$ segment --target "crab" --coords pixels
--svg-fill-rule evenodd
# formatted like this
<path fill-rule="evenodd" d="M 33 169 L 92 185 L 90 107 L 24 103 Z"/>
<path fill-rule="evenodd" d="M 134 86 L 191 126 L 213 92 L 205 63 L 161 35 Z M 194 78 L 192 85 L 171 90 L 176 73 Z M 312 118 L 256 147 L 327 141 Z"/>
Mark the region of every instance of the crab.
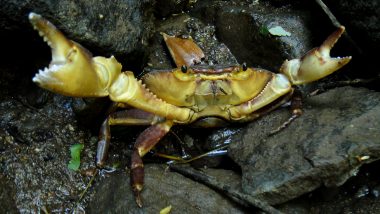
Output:
<path fill-rule="evenodd" d="M 291 99 L 295 91 L 294 86 L 316 81 L 330 74 L 339 69 L 351 60 L 351 56 L 332 58 L 329 52 L 343 33 L 345 29 L 342 25 L 334 32 L 318 47 L 311 50 L 299 59 L 285 60 L 277 74 L 264 69 L 250 68 L 244 63 L 240 65 L 196 65 L 204 56 L 202 50 L 189 38 L 178 38 L 163 33 L 164 40 L 178 68 L 152 72 L 145 74 L 140 80 L 136 79 L 132 71 L 122 71 L 122 65 L 112 56 L 108 58 L 100 56 L 93 57 L 91 53 L 79 44 L 66 38 L 54 25 L 39 15 L 33 12 L 29 14 L 30 22 L 52 49 L 52 59 L 49 66 L 40 70 L 33 79 L 40 87 L 62 95 L 74 97 L 108 97 L 119 106 L 125 110 L 112 112 L 101 125 L 97 149 L 96 162 L 98 167 L 104 166 L 110 142 L 110 126 L 117 125 L 145 125 L 150 126 L 140 134 L 136 140 L 131 158 L 130 173 L 132 187 L 137 205 L 142 206 L 141 192 L 143 188 L 144 172 L 142 157 L 149 151 L 168 133 L 172 126 L 190 124 L 203 127 L 211 127 L 234 123 L 250 122 L 262 115 L 271 111 Z M 299 115 L 303 112 L 299 107 L 300 99 L 293 99 L 292 115 Z"/>

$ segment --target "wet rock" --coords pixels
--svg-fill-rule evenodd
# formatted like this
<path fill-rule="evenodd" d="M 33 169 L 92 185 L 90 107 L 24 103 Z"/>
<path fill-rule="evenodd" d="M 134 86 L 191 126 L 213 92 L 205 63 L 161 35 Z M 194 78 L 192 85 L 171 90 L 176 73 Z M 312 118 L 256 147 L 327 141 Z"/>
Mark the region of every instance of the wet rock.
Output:
<path fill-rule="evenodd" d="M 150 36 L 153 18 L 152 13 L 148 13 L 151 7 L 151 1 L 147 0 L 143 1 L 120 1 L 111 3 L 100 1 L 88 0 L 79 2 L 67 1 L 60 1 L 59 4 L 55 1 L 44 0 L 32 1 L 24 1 L 16 0 L 14 1 L 6 1 L 0 11 L 1 16 L 0 23 L 1 29 L 16 31 L 23 30 L 28 27 L 32 29 L 27 19 L 28 13 L 32 11 L 39 13 L 52 22 L 70 38 L 80 43 L 86 47 L 91 47 L 91 51 L 98 52 L 109 55 L 124 55 L 133 52 L 140 52 L 147 45 L 147 41 Z"/>
<path fill-rule="evenodd" d="M 367 77 L 373 75 L 379 75 L 380 73 L 378 69 L 377 58 L 376 53 L 380 48 L 380 2 L 377 0 L 361 0 L 352 2 L 348 0 L 328 0 L 324 1 L 341 23 L 347 27 L 347 31 L 361 51 L 362 52 L 356 54 L 356 66 L 362 70 L 366 70 L 367 71 L 356 75 L 359 75 Z"/>
<path fill-rule="evenodd" d="M 226 156 L 227 150 L 229 144 L 233 143 L 234 136 L 238 134 L 242 127 L 225 127 L 221 128 L 209 129 L 205 129 L 193 128 L 188 130 L 187 133 L 191 136 L 193 140 L 193 144 L 192 148 L 197 148 L 197 155 L 192 155 L 193 157 L 199 155 L 207 153 L 210 155 L 194 161 L 190 163 L 193 167 L 197 168 L 208 167 L 215 168 L 220 167 L 226 169 L 233 169 L 238 172 L 240 169 L 235 163 L 229 160 L 228 156 Z"/>
<path fill-rule="evenodd" d="M 191 36 L 196 44 L 202 49 L 206 57 L 201 64 L 237 64 L 237 61 L 229 49 L 225 44 L 219 42 L 216 37 L 216 31 L 215 26 L 205 24 L 200 20 L 194 17 L 192 17 L 186 14 L 181 14 L 158 22 L 157 26 L 157 31 L 154 36 L 148 64 L 151 67 L 157 69 L 171 69 L 175 66 L 160 34 L 160 31 L 170 35 L 181 36 Z"/>
<path fill-rule="evenodd" d="M 144 207 L 139 209 L 135 203 L 129 182 L 129 176 L 122 174 L 117 175 L 115 174 L 103 180 L 96 188 L 96 194 L 93 201 L 90 204 L 87 210 L 91 213 L 104 213 L 110 210 L 116 213 L 128 211 L 128 213 L 159 213 L 160 210 L 168 206 L 172 205 L 171 213 L 237 213 L 244 213 L 244 210 L 234 203 L 224 197 L 217 192 L 205 186 L 176 173 L 171 172 L 163 165 L 149 164 L 145 166 L 145 186 L 142 194 Z M 237 181 L 236 176 L 229 171 L 215 171 L 211 173 L 220 177 L 225 177 L 227 182 Z"/>
<path fill-rule="evenodd" d="M 12 99 L 3 98 L 0 102 L 0 147 L 0 174 L 6 175 L 10 188 L 8 188 L 9 194 L 8 198 L 0 196 L 0 201 L 11 200 L 15 202 L 8 205 L 17 207 L 17 211 L 23 213 L 38 212 L 63 212 L 68 211 L 74 208 L 81 192 L 82 192 L 88 181 L 87 177 L 83 177 L 78 173 L 68 169 L 67 164 L 70 159 L 70 146 L 74 144 L 81 143 L 85 144 L 85 148 L 82 156 L 81 167 L 85 168 L 94 167 L 94 162 L 95 144 L 91 141 L 88 133 L 77 127 L 72 110 L 69 107 L 69 99 L 59 96 L 55 96 L 53 100 L 49 100 L 42 108 L 37 109 L 19 101 Z M 90 195 L 86 195 L 84 200 L 87 200 Z M 80 202 L 77 207 L 84 206 Z"/>
<path fill-rule="evenodd" d="M 11 182 L 8 181 L 4 175 L 0 173 L 0 212 L 3 213 L 18 213 L 18 211 L 16 207 L 16 204 L 14 196 L 15 195 L 14 192 L 15 187 L 14 186 Z M 1 151 L 0 153 L 1 155 Z"/>
<path fill-rule="evenodd" d="M 215 1 L 211 4 L 205 2 L 200 4 L 193 12 L 196 16 L 206 20 L 215 20 L 217 32 L 217 37 L 230 48 L 231 52 L 238 58 L 240 63 L 247 62 L 248 66 L 260 67 L 275 71 L 278 70 L 284 60 L 299 57 L 304 54 L 314 46 L 311 43 L 311 33 L 306 26 L 310 20 L 310 16 L 307 12 L 294 9 L 288 7 L 278 8 L 262 3 L 248 4 L 234 1 L 230 1 L 223 3 L 219 1 Z M 267 30 L 276 26 L 280 26 L 285 30 L 291 33 L 291 36 L 272 36 Z"/>
<path fill-rule="evenodd" d="M 306 99 L 304 114 L 285 129 L 276 135 L 269 136 L 269 132 L 281 125 L 289 116 L 287 109 L 278 110 L 250 124 L 244 134 L 235 139 L 235 143 L 230 146 L 229 153 L 232 159 L 242 167 L 243 176 L 242 181 L 243 191 L 257 197 L 262 198 L 273 204 L 281 203 L 311 191 L 321 186 L 329 187 L 342 185 L 347 179 L 356 174 L 359 167 L 364 164 L 377 160 L 380 156 L 380 137 L 378 132 L 380 125 L 380 97 L 379 93 L 360 88 L 343 87 Z"/>
<path fill-rule="evenodd" d="M 189 6 L 189 1 L 187 0 L 164 0 L 160 1 L 157 1 L 155 4 L 155 11 L 157 16 L 163 18 L 173 14 L 178 14 L 184 11 Z"/>
<path fill-rule="evenodd" d="M 376 190 L 380 180 L 379 177 L 380 175 L 378 170 L 380 161 L 376 161 L 372 163 L 363 165 L 360 169 L 358 175 L 349 179 L 345 184 L 340 187 L 329 188 L 323 187 L 316 190 L 311 193 L 306 194 L 296 199 L 276 207 L 284 213 L 293 213 L 306 214 L 313 210 L 313 213 L 366 213 L 375 214 L 380 212 L 380 198 L 372 194 Z M 369 190 L 370 194 L 367 194 Z"/>
<path fill-rule="evenodd" d="M 354 36 L 356 42 L 360 44 L 364 44 L 364 47 L 373 49 L 374 50 L 378 50 L 380 47 L 380 22 L 379 18 L 380 12 L 380 2 L 376 0 L 361 0 L 353 2 L 346 0 L 342 0 L 334 1 L 329 0 L 325 1 L 328 7 L 329 6 L 336 16 L 338 16 L 340 21 L 350 29 L 350 35 Z"/>

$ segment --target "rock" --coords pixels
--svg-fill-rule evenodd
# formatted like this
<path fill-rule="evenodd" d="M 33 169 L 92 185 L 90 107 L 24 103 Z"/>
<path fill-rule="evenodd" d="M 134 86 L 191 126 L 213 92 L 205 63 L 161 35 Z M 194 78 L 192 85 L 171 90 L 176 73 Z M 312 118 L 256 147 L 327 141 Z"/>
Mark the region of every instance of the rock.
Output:
<path fill-rule="evenodd" d="M 363 165 L 360 169 L 358 175 L 349 179 L 345 184 L 339 187 L 328 188 L 324 187 L 317 189 L 317 190 L 286 203 L 282 205 L 277 206 L 278 209 L 284 213 L 293 213 L 306 214 L 311 212 L 316 213 L 366 213 L 375 214 L 380 212 L 380 197 L 375 193 L 378 191 L 380 180 L 380 175 L 378 170 L 380 165 L 380 161 L 376 161 L 372 163 Z"/>
<path fill-rule="evenodd" d="M 147 0 L 141 1 L 125 1 L 115 2 L 111 4 L 106 2 L 91 0 L 76 2 L 63 0 L 59 2 L 46 0 L 30 1 L 17 1 L 6 1 L 0 11 L 1 16 L 0 23 L 1 29 L 5 30 L 18 31 L 28 29 L 32 29 L 27 19 L 28 13 L 32 11 L 40 14 L 52 22 L 71 39 L 80 43 L 95 53 L 124 56 L 132 52 L 142 54 L 142 50 L 147 46 L 147 42 L 153 27 L 153 14 L 146 11 L 152 10 L 151 1 Z M 142 57 L 135 56 L 137 60 Z"/>
<path fill-rule="evenodd" d="M 239 61 L 239 63 L 247 62 L 248 66 L 259 67 L 274 71 L 277 71 L 285 59 L 300 57 L 313 47 L 316 44 L 311 44 L 311 33 L 308 29 L 307 24 L 310 19 L 310 15 L 306 12 L 290 8 L 291 7 L 276 8 L 265 3 L 260 3 L 254 4 L 229 2 L 222 3 L 215 1 L 211 4 L 205 2 L 201 3 L 193 12 L 195 16 L 208 21 L 215 20 L 218 39 L 229 47 L 231 51 Z M 272 28 L 277 26 L 280 26 L 292 34 L 289 36 L 274 36 L 269 34 L 268 29 Z"/>
<path fill-rule="evenodd" d="M 357 46 L 355 51 L 352 53 L 354 59 L 352 63 L 355 68 L 354 72 L 359 69 L 366 72 L 352 73 L 352 76 L 356 76 L 358 78 L 369 78 L 380 75 L 378 68 L 377 59 L 376 53 L 380 48 L 380 2 L 377 0 L 359 0 L 354 2 L 347 0 L 325 0 L 324 2 L 330 9 L 342 25 L 346 26 L 347 33 L 353 41 L 349 46 L 353 47 Z M 378 86 L 378 81 L 373 85 Z"/>
<path fill-rule="evenodd" d="M 91 143 L 88 132 L 84 131 L 77 127 L 75 120 L 73 118 L 73 113 L 68 107 L 68 99 L 57 95 L 55 99 L 48 102 L 40 109 L 36 109 L 20 102 L 7 98 L 1 98 L 0 107 L 0 186 L 3 186 L 3 182 L 1 178 L 2 174 L 6 176 L 10 187 L 4 190 L 0 187 L 0 201 L 8 204 L 10 209 L 13 206 L 17 207 L 17 211 L 22 213 L 50 211 L 58 212 L 62 212 L 73 209 L 80 194 L 88 182 L 86 177 L 82 177 L 79 173 L 69 170 L 67 166 L 70 159 L 70 146 L 79 143 L 86 144 L 81 157 L 81 169 L 85 168 L 94 167 L 94 162 L 95 144 Z M 6 198 L 2 197 L 7 191 L 9 195 Z M 89 193 L 85 198 L 86 199 L 90 197 Z M 84 206 L 81 202 L 78 207 Z"/>
<path fill-rule="evenodd" d="M 245 132 L 235 139 L 235 143 L 230 145 L 229 156 L 241 166 L 243 175 L 242 179 L 243 191 L 257 197 L 264 199 L 271 204 L 279 204 L 323 186 L 329 187 L 342 185 L 349 178 L 355 175 L 360 166 L 380 158 L 380 135 L 379 131 L 380 123 L 380 94 L 361 88 L 343 87 L 306 99 L 304 114 L 281 132 L 272 136 L 268 136 L 269 132 L 282 124 L 289 116 L 287 109 L 280 109 L 250 124 Z"/>
<path fill-rule="evenodd" d="M 164 18 L 174 14 L 178 14 L 184 11 L 189 5 L 189 1 L 185 0 L 160 0 L 162 1 L 157 1 L 155 4 L 155 12 L 158 17 Z"/>
<path fill-rule="evenodd" d="M 353 2 L 346 0 L 341 0 L 335 1 L 327 0 L 325 3 L 327 4 L 342 23 L 347 27 L 350 34 L 354 37 L 355 41 L 363 47 L 361 48 L 368 48 L 374 51 L 378 50 L 380 47 L 380 22 L 379 18 L 380 12 L 380 2 L 376 0 L 360 0 Z M 351 18 L 355 15 L 355 19 Z"/>
<path fill-rule="evenodd" d="M 158 22 L 156 31 L 151 48 L 148 65 L 154 69 L 171 69 L 175 67 L 175 65 L 166 47 L 160 32 L 163 32 L 170 35 L 181 36 L 191 36 L 196 44 L 202 49 L 206 57 L 201 64 L 230 64 L 234 65 L 237 64 L 237 60 L 226 45 L 218 41 L 215 34 L 215 26 L 205 24 L 200 20 L 186 14 L 181 14 Z"/>
<path fill-rule="evenodd" d="M 3 213 L 7 213 L 11 214 L 12 213 L 18 213 L 18 211 L 17 209 L 14 194 L 15 196 L 15 189 L 14 185 L 10 182 L 6 178 L 4 175 L 0 174 L 0 212 Z"/>
<path fill-rule="evenodd" d="M 237 205 L 215 191 L 203 185 L 176 173 L 170 172 L 164 165 L 148 164 L 145 167 L 145 186 L 142 195 L 144 204 L 143 208 L 138 208 L 134 200 L 129 181 L 129 176 L 122 174 L 110 176 L 97 185 L 94 200 L 90 202 L 87 212 L 92 213 L 105 213 L 111 210 L 116 213 L 120 213 L 128 210 L 128 213 L 159 213 L 160 210 L 168 206 L 172 206 L 171 213 L 238 213 L 244 213 L 244 210 Z M 222 177 L 229 181 L 237 180 L 235 175 L 229 171 L 224 171 L 220 170 L 217 172 L 210 173 Z"/>

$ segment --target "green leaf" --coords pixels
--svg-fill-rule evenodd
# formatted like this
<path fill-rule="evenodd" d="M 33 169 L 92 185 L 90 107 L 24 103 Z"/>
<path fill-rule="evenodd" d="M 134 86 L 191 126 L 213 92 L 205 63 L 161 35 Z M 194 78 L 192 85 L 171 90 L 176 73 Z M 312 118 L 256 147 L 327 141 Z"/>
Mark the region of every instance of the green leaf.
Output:
<path fill-rule="evenodd" d="M 79 169 L 80 163 L 80 154 L 83 148 L 84 148 L 84 144 L 75 144 L 70 147 L 71 156 L 71 160 L 69 161 L 68 168 L 72 170 L 77 171 Z"/>
<path fill-rule="evenodd" d="M 274 35 L 275 36 L 291 36 L 291 33 L 285 30 L 280 26 L 276 26 L 272 28 L 271 28 L 268 30 L 270 34 Z"/>
<path fill-rule="evenodd" d="M 259 33 L 262 35 L 267 36 L 269 33 L 269 31 L 267 27 L 263 26 L 261 26 L 259 30 Z"/>

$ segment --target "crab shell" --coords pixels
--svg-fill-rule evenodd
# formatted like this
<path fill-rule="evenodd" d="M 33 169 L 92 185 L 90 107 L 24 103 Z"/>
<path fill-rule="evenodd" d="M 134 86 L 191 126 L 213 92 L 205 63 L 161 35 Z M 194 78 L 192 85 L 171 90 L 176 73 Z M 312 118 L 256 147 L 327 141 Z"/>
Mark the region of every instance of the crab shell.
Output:
<path fill-rule="evenodd" d="M 40 87 L 60 94 L 76 97 L 101 97 L 108 96 L 112 101 L 135 108 L 124 112 L 111 114 L 104 122 L 100 130 L 98 145 L 97 160 L 98 166 L 102 166 L 106 158 L 110 139 L 110 125 L 151 125 L 137 138 L 131 162 L 131 181 L 138 205 L 142 206 L 140 195 L 143 181 L 143 163 L 141 159 L 170 129 L 175 124 L 199 123 L 203 118 L 213 118 L 217 121 L 241 122 L 252 121 L 261 115 L 274 109 L 290 98 L 293 91 L 292 85 L 302 84 L 315 81 L 328 75 L 337 70 L 349 62 L 352 57 L 334 58 L 330 57 L 330 51 L 344 31 L 344 26 L 340 27 L 324 41 L 320 47 L 315 48 L 299 59 L 287 60 L 282 65 L 279 73 L 273 73 L 264 69 L 248 68 L 244 65 L 230 66 L 194 66 L 204 55 L 201 49 L 190 39 L 177 38 L 163 34 L 166 43 L 178 68 L 148 73 L 138 81 L 132 72 L 128 71 L 123 72 L 120 63 L 113 57 L 107 58 L 99 56 L 94 58 L 90 52 L 80 45 L 68 39 L 52 24 L 37 14 L 29 13 L 29 19 L 33 26 L 52 49 L 52 61 L 48 67 L 40 71 L 33 79 Z M 215 126 L 219 122 L 210 122 L 203 126 Z"/>

